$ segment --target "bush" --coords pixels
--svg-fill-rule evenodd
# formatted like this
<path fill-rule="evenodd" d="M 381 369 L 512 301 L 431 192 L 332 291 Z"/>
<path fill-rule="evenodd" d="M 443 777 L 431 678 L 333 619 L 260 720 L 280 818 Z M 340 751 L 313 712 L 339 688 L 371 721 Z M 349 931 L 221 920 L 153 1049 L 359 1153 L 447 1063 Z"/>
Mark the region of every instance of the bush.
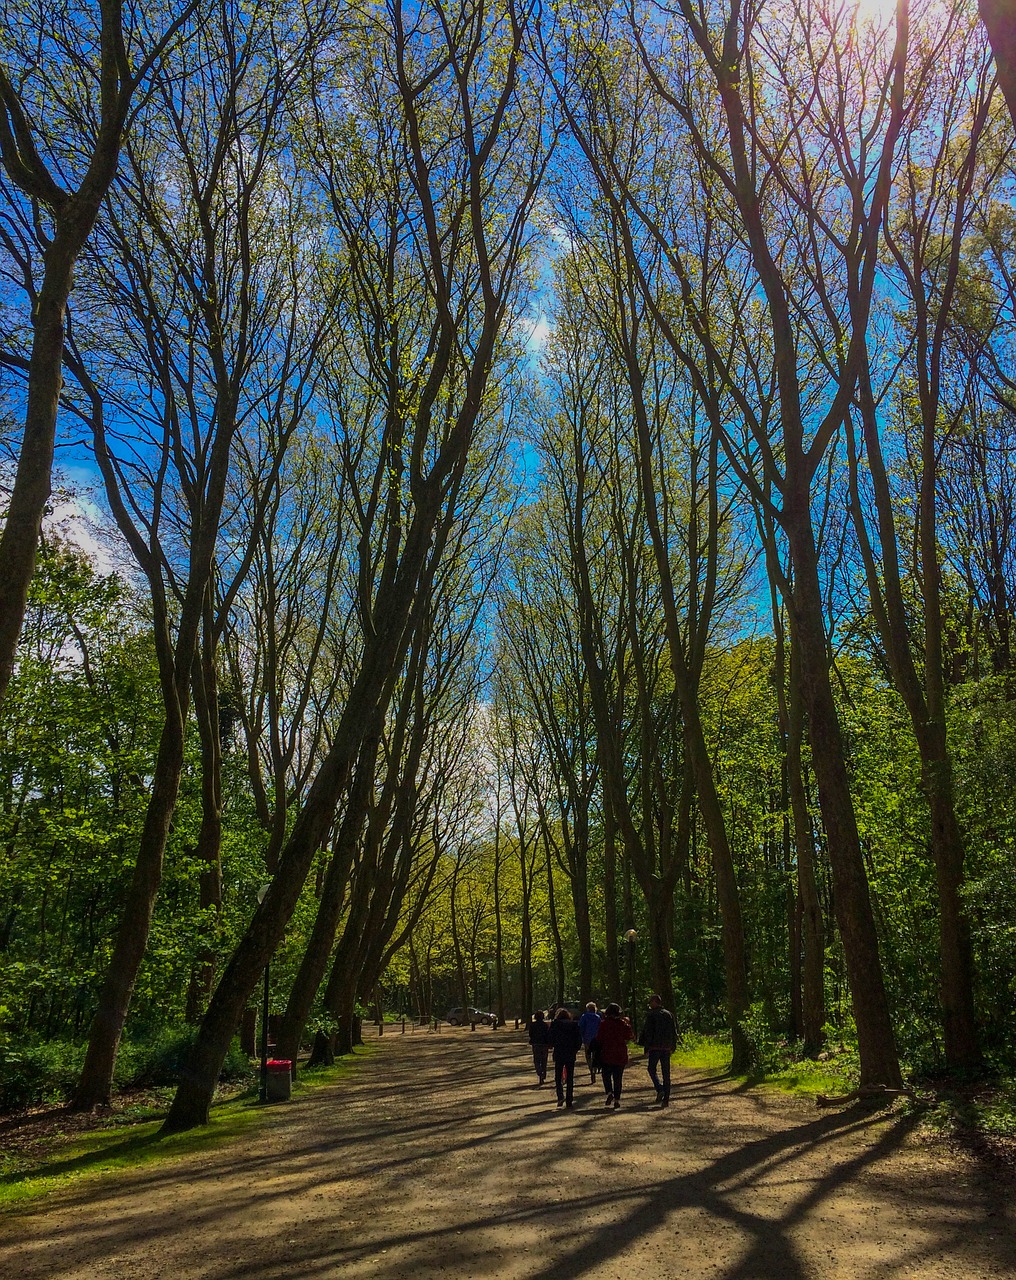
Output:
<path fill-rule="evenodd" d="M 84 1060 L 85 1046 L 59 1041 L 50 1041 L 38 1045 L 17 1046 L 5 1038 L 0 1044 L 0 1111 L 7 1112 L 38 1105 L 63 1103 L 68 1100 L 76 1083 Z"/>
<path fill-rule="evenodd" d="M 197 1028 L 177 1025 L 163 1028 L 148 1038 L 125 1046 L 122 1052 L 124 1085 L 141 1087 L 174 1086 L 178 1083 L 189 1053 L 197 1034 Z M 252 1073 L 251 1061 L 240 1049 L 238 1040 L 234 1039 L 228 1051 L 219 1077 L 221 1081 L 243 1079 Z M 118 1066 L 118 1077 L 122 1074 Z"/>
<path fill-rule="evenodd" d="M 85 1056 L 86 1045 L 52 1040 L 43 1044 L 16 1046 L 8 1038 L 0 1039 L 0 1113 L 34 1106 L 66 1103 L 73 1093 Z M 114 1093 L 132 1087 L 146 1088 L 175 1085 L 178 1081 L 188 1052 L 196 1034 L 195 1027 L 166 1027 L 146 1040 L 122 1041 L 113 1082 Z M 234 1039 L 224 1063 L 219 1080 L 242 1080 L 252 1075 L 251 1063 Z"/>
<path fill-rule="evenodd" d="M 778 1042 L 774 1036 L 764 1005 L 758 1002 L 751 1005 L 747 1013 L 739 1024 L 746 1041 L 747 1053 L 746 1072 L 752 1076 L 764 1076 L 780 1070 L 786 1057 L 787 1045 L 785 1039 Z"/>

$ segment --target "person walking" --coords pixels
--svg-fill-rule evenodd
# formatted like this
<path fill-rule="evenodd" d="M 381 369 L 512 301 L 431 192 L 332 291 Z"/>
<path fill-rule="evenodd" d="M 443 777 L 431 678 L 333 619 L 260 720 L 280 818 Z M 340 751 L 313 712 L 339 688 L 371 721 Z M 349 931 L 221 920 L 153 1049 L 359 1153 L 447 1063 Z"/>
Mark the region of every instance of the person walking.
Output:
<path fill-rule="evenodd" d="M 548 1055 L 550 1047 L 549 1028 L 545 1018 L 543 1010 L 536 1010 L 533 1014 L 528 1031 L 535 1069 L 538 1076 L 538 1082 L 542 1087 L 546 1076 Z"/>
<path fill-rule="evenodd" d="M 575 1065 L 578 1052 L 582 1047 L 582 1032 L 567 1008 L 561 1007 L 548 1029 L 553 1056 L 558 1107 L 565 1106 L 572 1108 Z"/>
<path fill-rule="evenodd" d="M 635 1037 L 629 1020 L 622 1016 L 619 1005 L 613 1002 L 607 1005 L 595 1039 L 599 1054 L 607 1107 L 619 1108 L 623 1083 L 623 1073 L 628 1061 L 627 1044 Z"/>
<path fill-rule="evenodd" d="M 676 1023 L 672 1013 L 664 1008 L 661 997 L 654 993 L 649 997 L 649 1007 L 637 1041 L 646 1051 L 648 1058 L 648 1072 L 656 1092 L 656 1102 L 665 1108 L 670 1102 L 670 1058 L 677 1045 Z M 661 1075 L 657 1075 L 658 1067 Z"/>
<path fill-rule="evenodd" d="M 590 1073 L 590 1082 L 595 1082 L 597 1070 L 594 1066 L 591 1050 L 592 1043 L 596 1036 L 602 1019 L 594 1002 L 590 1002 L 585 1005 L 585 1010 L 579 1018 L 578 1023 L 581 1032 L 586 1063 Z"/>

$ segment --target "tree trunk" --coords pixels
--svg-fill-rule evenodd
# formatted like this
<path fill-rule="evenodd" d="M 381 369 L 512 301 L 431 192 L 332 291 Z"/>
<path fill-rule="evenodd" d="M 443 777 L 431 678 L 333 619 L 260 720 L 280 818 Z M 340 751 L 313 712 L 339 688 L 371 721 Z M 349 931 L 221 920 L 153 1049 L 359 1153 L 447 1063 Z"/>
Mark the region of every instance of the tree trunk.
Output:
<path fill-rule="evenodd" d="M 978 0 L 979 13 L 988 35 L 995 59 L 998 82 L 1003 92 L 1014 127 L 1016 127 L 1016 22 L 1014 18 L 1011 0 Z"/>
<path fill-rule="evenodd" d="M 546 838 L 545 843 L 547 881 L 548 885 L 548 919 L 554 945 L 555 969 L 555 1003 L 562 1004 L 565 998 L 565 967 L 563 947 L 557 913 L 553 875 L 553 862 L 550 841 Z"/>
<path fill-rule="evenodd" d="M 26 415 L 18 466 L 0 544 L 0 705 L 12 677 L 19 635 L 23 624 L 29 587 L 34 573 L 43 518 L 51 490 L 51 479 L 62 372 L 66 304 L 71 285 L 73 265 L 85 237 L 70 237 L 59 232 L 45 254 L 45 275 L 33 316 L 33 344 L 29 364 Z"/>
<path fill-rule="evenodd" d="M 279 1056 L 296 1061 L 305 1026 L 326 969 L 333 946 L 351 870 L 366 818 L 370 795 L 373 787 L 379 743 L 376 739 L 366 745 L 357 763 L 355 777 L 347 800 L 347 804 L 326 872 L 313 929 L 291 989 L 283 1019 L 279 1040 Z"/>
<path fill-rule="evenodd" d="M 183 724 L 178 717 L 167 715 L 160 741 L 152 793 L 146 812 L 135 865 L 114 948 L 102 987 L 82 1071 L 71 1103 L 72 1109 L 85 1110 L 109 1103 L 116 1059 L 137 975 L 145 953 L 154 906 L 161 879 L 163 857 L 178 793 L 183 764 Z"/>
<path fill-rule="evenodd" d="M 587 845 L 588 835 L 587 831 L 580 836 L 576 833 L 575 873 L 571 879 L 573 907 L 579 954 L 579 997 L 584 1004 L 592 998 L 593 986 L 592 942 L 588 886 Z"/>
<path fill-rule="evenodd" d="M 195 716 L 198 724 L 201 744 L 201 792 L 202 816 L 195 856 L 203 865 L 199 880 L 199 902 L 203 917 L 202 928 L 206 942 L 193 967 L 188 991 L 186 1017 L 188 1022 L 195 1023 L 200 1019 L 213 987 L 216 957 L 215 941 L 222 904 L 221 847 L 222 833 L 221 768 L 221 741 L 218 708 L 218 683 L 215 663 L 214 634 L 210 612 L 210 599 L 205 600 L 204 644 L 200 650 L 193 683 Z"/>
<path fill-rule="evenodd" d="M 621 984 L 617 924 L 617 874 L 616 831 L 611 810 L 606 797 L 604 797 L 604 900 L 605 916 L 604 920 L 605 940 L 606 989 L 610 1000 L 621 1003 Z"/>
<path fill-rule="evenodd" d="M 809 813 L 803 774 L 802 746 L 803 736 L 803 710 L 798 673 L 799 662 L 794 655 L 792 645 L 787 732 L 786 764 L 797 860 L 797 885 L 801 911 L 802 981 L 802 1030 L 805 1056 L 815 1059 L 823 1048 L 825 1019 L 824 982 L 824 926 L 816 876 L 813 829 Z"/>
<path fill-rule="evenodd" d="M 340 735 L 319 771 L 303 809 L 297 820 L 282 856 L 279 871 L 224 970 L 203 1019 L 188 1062 L 188 1069 L 178 1088 L 164 1126 L 164 1132 L 174 1132 L 207 1123 L 209 1109 L 219 1071 L 240 1018 L 254 988 L 276 948 L 295 907 L 313 859 L 327 833 L 342 790 L 349 776 L 351 756 L 340 749 L 344 739 Z"/>
<path fill-rule="evenodd" d="M 500 853 L 500 799 L 498 795 L 498 805 L 494 838 L 494 881 L 493 885 L 495 917 L 495 971 L 496 993 L 496 1011 L 499 1024 L 503 1025 L 506 1020 L 504 982 L 503 941 L 503 924 L 501 916 Z"/>
<path fill-rule="evenodd" d="M 973 999 L 973 959 L 969 923 L 962 897 L 965 852 L 963 839 L 956 816 L 950 761 L 946 750 L 939 753 L 928 751 L 924 764 L 923 775 L 931 813 L 931 831 L 939 904 L 939 931 L 942 995 L 944 1047 L 948 1065 L 954 1069 L 972 1069 L 982 1064 Z"/>
<path fill-rule="evenodd" d="M 813 761 L 831 865 L 836 916 L 844 951 L 858 1036 L 861 1086 L 903 1087 L 867 881 L 829 673 L 823 609 L 807 487 L 795 491 L 788 476 L 784 513 L 794 571 L 793 624 L 801 661 L 801 690 L 808 719 Z"/>

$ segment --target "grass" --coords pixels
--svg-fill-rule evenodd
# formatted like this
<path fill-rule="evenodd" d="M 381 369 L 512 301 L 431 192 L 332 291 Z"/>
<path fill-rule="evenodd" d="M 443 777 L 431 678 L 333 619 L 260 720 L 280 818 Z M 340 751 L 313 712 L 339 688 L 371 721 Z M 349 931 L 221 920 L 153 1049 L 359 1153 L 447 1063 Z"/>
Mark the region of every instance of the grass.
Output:
<path fill-rule="evenodd" d="M 731 1057 L 730 1044 L 714 1037 L 691 1034 L 684 1037 L 672 1057 L 672 1065 L 693 1069 L 725 1072 L 729 1066 Z"/>
<path fill-rule="evenodd" d="M 925 1106 L 925 1122 L 939 1132 L 950 1134 L 981 1134 L 1011 1141 L 1016 1138 L 1016 1079 L 1009 1077 L 990 1081 L 972 1082 L 964 1086 L 958 1082 L 938 1084 L 934 1103 Z"/>
<path fill-rule="evenodd" d="M 918 1081 L 917 1096 L 900 1104 L 918 1109 L 923 1127 L 955 1139 L 974 1151 L 989 1151 L 996 1165 L 1000 1161 L 1016 1173 L 1016 1079 L 1008 1074 L 966 1081 L 959 1078 Z M 849 1092 L 858 1084 L 859 1065 L 856 1050 L 842 1048 L 829 1054 L 825 1061 L 791 1060 L 792 1045 L 768 1045 L 769 1068 L 731 1078 L 755 1087 L 767 1088 L 811 1098 L 823 1094 L 833 1096 Z M 728 1074 L 731 1054 L 729 1041 L 717 1036 L 687 1035 L 671 1059 L 675 1066 Z"/>
<path fill-rule="evenodd" d="M 781 1062 L 778 1067 L 730 1077 L 760 1087 L 772 1087 L 784 1092 L 812 1097 L 822 1094 L 835 1094 L 848 1091 L 856 1085 L 856 1057 L 849 1052 L 822 1062 L 807 1060 Z M 732 1050 L 729 1041 L 718 1037 L 691 1034 L 683 1039 L 672 1058 L 673 1065 L 686 1068 L 728 1073 Z"/>
<path fill-rule="evenodd" d="M 235 1140 L 279 1111 L 258 1101 L 256 1088 L 213 1105 L 209 1125 L 165 1137 L 158 1136 L 165 1112 L 152 1106 L 140 1107 L 121 1113 L 109 1126 L 69 1136 L 55 1131 L 47 1140 L 47 1149 L 41 1153 L 0 1157 L 0 1210 L 25 1203 L 66 1188 L 81 1179 L 98 1177 L 209 1151 Z M 355 1059 L 364 1057 L 362 1051 L 338 1060 L 334 1066 L 301 1074 L 293 1084 L 293 1093 L 296 1098 L 337 1082 L 348 1074 Z"/>

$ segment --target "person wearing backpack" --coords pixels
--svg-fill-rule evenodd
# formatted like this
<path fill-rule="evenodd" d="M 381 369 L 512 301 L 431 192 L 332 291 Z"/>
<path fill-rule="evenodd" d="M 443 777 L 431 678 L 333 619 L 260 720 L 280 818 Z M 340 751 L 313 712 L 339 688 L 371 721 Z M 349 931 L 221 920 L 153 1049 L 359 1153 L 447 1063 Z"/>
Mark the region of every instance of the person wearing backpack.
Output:
<path fill-rule="evenodd" d="M 670 1092 L 670 1058 L 677 1045 L 676 1023 L 672 1013 L 664 1008 L 661 997 L 654 993 L 649 997 L 649 1007 L 637 1041 L 644 1049 L 647 1055 L 648 1072 L 656 1092 L 656 1102 L 664 1108 L 669 1104 Z"/>

